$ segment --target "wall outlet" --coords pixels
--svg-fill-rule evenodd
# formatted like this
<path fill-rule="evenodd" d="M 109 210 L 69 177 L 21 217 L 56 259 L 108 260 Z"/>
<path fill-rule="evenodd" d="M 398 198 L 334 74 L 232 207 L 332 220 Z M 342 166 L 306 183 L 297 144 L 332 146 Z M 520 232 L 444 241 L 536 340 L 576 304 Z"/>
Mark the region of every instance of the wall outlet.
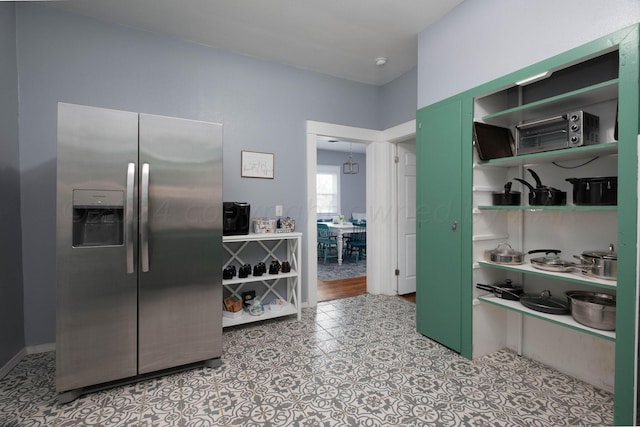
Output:
<path fill-rule="evenodd" d="M 283 206 L 281 205 L 276 205 L 275 209 L 275 213 L 276 217 L 281 217 L 283 214 Z"/>

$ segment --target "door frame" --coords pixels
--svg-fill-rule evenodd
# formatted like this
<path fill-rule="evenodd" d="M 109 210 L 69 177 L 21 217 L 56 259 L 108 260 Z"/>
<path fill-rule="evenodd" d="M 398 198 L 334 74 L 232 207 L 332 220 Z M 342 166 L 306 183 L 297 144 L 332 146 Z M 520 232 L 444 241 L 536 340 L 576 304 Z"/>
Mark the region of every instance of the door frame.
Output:
<path fill-rule="evenodd" d="M 317 141 L 318 136 L 329 137 L 366 144 L 366 202 L 367 232 L 370 237 L 367 243 L 367 292 L 373 294 L 395 295 L 395 261 L 397 249 L 394 244 L 382 245 L 376 242 L 393 242 L 397 237 L 397 227 L 391 225 L 396 224 L 395 212 L 397 203 L 394 199 L 395 143 L 416 136 L 416 120 L 412 120 L 382 131 L 313 121 L 306 121 L 307 210 L 306 269 L 307 295 L 308 306 L 317 306 L 317 280 L 316 199 Z"/>

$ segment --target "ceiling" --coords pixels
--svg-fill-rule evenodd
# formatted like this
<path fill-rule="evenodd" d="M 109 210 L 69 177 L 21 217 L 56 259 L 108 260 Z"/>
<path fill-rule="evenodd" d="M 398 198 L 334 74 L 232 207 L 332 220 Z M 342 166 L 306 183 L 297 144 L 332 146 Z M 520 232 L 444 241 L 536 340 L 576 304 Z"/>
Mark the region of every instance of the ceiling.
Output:
<path fill-rule="evenodd" d="M 335 138 L 322 136 L 318 136 L 316 140 L 316 145 L 317 149 L 321 150 L 334 151 L 341 151 L 346 153 L 350 152 L 357 153 L 366 153 L 366 143 L 358 142 L 353 143 L 346 141 L 338 140 Z"/>
<path fill-rule="evenodd" d="M 446 14 L 464 0 L 107 0 L 67 0 L 46 2 L 48 5 L 129 27 L 166 34 L 201 44 L 364 83 L 376 85 L 386 84 L 415 67 L 417 63 L 417 34 Z M 380 57 L 389 58 L 385 66 L 377 66 L 375 60 Z"/>

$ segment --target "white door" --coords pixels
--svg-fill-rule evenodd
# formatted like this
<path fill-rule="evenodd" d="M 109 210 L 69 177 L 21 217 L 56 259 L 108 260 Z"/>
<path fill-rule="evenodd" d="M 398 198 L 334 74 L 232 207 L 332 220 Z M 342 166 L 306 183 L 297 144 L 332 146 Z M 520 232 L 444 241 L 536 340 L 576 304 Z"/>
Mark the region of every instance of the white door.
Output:
<path fill-rule="evenodd" d="M 398 227 L 397 234 L 398 238 L 397 247 L 397 293 L 401 295 L 416 292 L 416 167 L 415 140 L 396 144 L 398 161 L 397 190 L 398 199 L 397 208 Z"/>

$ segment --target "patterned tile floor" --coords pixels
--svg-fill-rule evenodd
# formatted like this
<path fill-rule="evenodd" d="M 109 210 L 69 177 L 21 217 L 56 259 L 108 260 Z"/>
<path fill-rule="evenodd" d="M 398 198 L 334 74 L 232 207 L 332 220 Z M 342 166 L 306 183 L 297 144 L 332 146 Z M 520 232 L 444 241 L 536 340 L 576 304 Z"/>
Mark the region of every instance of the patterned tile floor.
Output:
<path fill-rule="evenodd" d="M 54 352 L 26 356 L 0 383 L 0 425 L 5 426 L 289 426 L 447 426 L 470 425 L 506 426 L 612 425 L 613 396 L 506 350 L 501 351 L 471 362 L 415 332 L 415 305 L 397 297 L 362 295 L 355 297 L 321 303 L 315 308 L 304 309 L 301 323 L 294 318 L 275 319 L 225 330 L 223 366 L 217 369 L 201 368 L 86 395 L 66 405 L 56 405 Z"/>

